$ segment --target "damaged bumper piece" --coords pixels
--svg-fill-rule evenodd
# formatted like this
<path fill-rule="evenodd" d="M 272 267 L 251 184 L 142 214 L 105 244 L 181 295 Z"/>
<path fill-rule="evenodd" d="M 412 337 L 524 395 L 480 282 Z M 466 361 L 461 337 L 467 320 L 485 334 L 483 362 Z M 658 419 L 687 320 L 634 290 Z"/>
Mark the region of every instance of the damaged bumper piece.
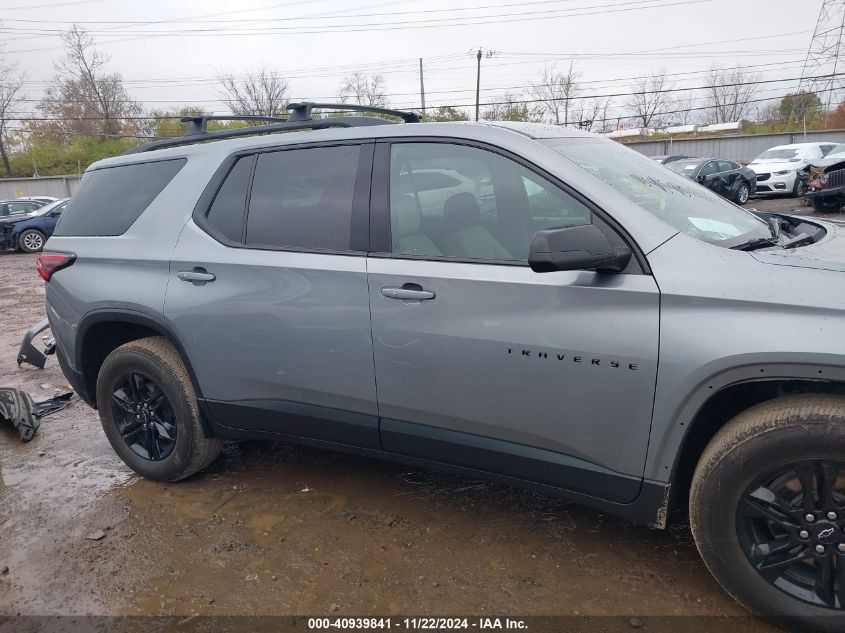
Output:
<path fill-rule="evenodd" d="M 13 232 L 13 224 L 9 222 L 0 222 L 0 250 L 4 251 L 9 250 L 14 250 L 17 246 L 17 242 Z"/>
<path fill-rule="evenodd" d="M 43 351 L 36 348 L 32 343 L 33 339 L 39 334 L 49 328 L 49 323 L 47 318 L 45 318 L 30 329 L 24 336 L 17 358 L 17 362 L 19 366 L 23 363 L 32 365 L 40 369 L 44 368 L 47 356 L 55 353 L 56 345 L 54 338 L 48 337 L 45 341 L 45 347 Z"/>
<path fill-rule="evenodd" d="M 56 412 L 64 408 L 72 401 L 75 394 L 71 391 L 40 402 L 34 402 L 30 395 L 25 392 L 15 388 L 0 388 L 0 420 L 10 422 L 17 430 L 22 441 L 27 442 L 31 440 L 39 427 L 41 418 Z"/>

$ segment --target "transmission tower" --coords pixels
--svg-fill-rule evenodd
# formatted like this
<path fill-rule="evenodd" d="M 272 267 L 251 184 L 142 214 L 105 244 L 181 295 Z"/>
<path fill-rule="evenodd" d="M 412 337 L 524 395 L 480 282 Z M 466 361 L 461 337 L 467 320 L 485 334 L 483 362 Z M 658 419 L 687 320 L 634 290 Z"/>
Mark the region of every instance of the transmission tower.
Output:
<path fill-rule="evenodd" d="M 845 0 L 823 0 L 820 12 L 805 62 L 799 87 L 799 92 L 815 92 L 829 110 L 832 103 L 839 103 L 845 95 L 845 56 L 845 42 L 843 42 L 843 31 L 845 31 Z"/>

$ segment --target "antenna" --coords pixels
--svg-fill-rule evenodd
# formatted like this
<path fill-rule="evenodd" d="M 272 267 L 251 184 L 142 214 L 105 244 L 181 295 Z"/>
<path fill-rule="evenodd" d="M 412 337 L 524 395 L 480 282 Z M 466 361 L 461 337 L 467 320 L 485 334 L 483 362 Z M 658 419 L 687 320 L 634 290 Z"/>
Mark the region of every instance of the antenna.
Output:
<path fill-rule="evenodd" d="M 845 77 L 840 75 L 845 68 L 845 42 L 843 42 L 843 31 L 845 31 L 845 0 L 823 0 L 822 5 L 803 69 L 798 92 L 815 92 L 829 112 L 832 104 L 839 103 L 845 96 Z"/>

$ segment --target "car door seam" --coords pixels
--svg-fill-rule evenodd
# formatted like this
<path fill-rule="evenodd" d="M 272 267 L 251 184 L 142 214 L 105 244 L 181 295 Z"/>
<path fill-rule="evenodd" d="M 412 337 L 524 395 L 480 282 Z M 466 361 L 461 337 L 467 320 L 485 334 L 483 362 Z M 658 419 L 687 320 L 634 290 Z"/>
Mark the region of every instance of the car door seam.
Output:
<path fill-rule="evenodd" d="M 375 349 L 374 330 L 372 308 L 372 291 L 370 285 L 369 260 L 369 256 L 364 258 L 365 268 L 365 275 L 367 287 L 367 302 L 370 324 L 370 336 L 371 356 L 373 371 L 377 424 L 377 432 L 379 447 L 382 451 L 384 449 L 381 432 L 381 425 L 382 419 L 380 411 L 380 404 L 378 388 L 378 379 L 375 355 Z"/>

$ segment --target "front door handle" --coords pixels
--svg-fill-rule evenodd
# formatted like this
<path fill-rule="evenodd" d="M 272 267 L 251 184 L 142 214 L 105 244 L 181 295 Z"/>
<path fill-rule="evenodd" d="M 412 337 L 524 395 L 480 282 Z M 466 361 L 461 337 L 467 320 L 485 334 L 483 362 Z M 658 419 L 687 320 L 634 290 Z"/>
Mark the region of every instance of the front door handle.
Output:
<path fill-rule="evenodd" d="M 208 282 L 214 281 L 217 277 L 212 273 L 210 273 L 205 269 L 201 267 L 196 267 L 189 271 L 179 271 L 177 275 L 180 280 L 191 282 L 197 285 L 202 285 Z"/>
<path fill-rule="evenodd" d="M 433 300 L 436 294 L 432 291 L 425 290 L 417 284 L 408 283 L 400 287 L 383 287 L 381 290 L 382 295 L 387 298 L 410 301 L 418 301 Z"/>

